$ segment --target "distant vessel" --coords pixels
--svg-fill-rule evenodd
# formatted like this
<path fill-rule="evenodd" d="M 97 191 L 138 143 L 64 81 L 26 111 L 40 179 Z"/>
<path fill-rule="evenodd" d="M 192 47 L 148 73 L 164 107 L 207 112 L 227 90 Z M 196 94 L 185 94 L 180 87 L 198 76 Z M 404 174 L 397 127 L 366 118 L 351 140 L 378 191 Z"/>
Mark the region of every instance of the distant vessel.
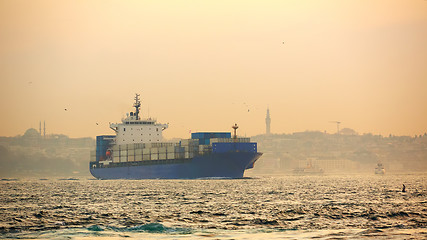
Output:
<path fill-rule="evenodd" d="M 382 163 L 378 163 L 376 168 L 375 169 L 375 174 L 385 174 L 385 169 Z"/>
<path fill-rule="evenodd" d="M 313 164 L 311 160 L 310 160 L 306 163 L 308 164 L 304 167 L 295 168 L 293 171 L 294 174 L 299 175 L 321 175 L 325 172 L 324 171 L 323 169 L 318 167 L 318 166 Z"/>
<path fill-rule="evenodd" d="M 107 135 L 97 136 L 96 143 L 96 150 L 91 151 L 90 171 L 93 176 L 99 179 L 180 179 L 207 178 L 242 178 L 245 170 L 252 168 L 262 153 L 257 152 L 257 143 L 250 142 L 250 138 L 238 138 L 236 134 L 237 124 L 233 125 L 234 133 L 233 139 L 230 132 L 197 132 L 191 134 L 191 139 L 183 139 L 178 143 L 162 142 L 162 131 L 168 128 L 168 124 L 161 124 L 152 118 L 141 119 L 139 115 L 141 105 L 138 94 L 136 94 L 134 106 L 136 112 L 131 112 L 119 123 L 110 124 L 110 128 L 115 131 L 117 135 Z"/>

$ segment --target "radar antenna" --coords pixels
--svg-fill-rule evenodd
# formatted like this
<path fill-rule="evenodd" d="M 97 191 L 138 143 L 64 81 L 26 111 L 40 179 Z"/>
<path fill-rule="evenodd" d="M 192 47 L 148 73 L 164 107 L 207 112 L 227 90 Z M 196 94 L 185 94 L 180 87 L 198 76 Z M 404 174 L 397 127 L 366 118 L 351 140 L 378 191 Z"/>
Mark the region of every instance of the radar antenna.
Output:
<path fill-rule="evenodd" d="M 139 98 L 140 94 L 136 94 L 135 98 L 135 102 L 133 106 L 135 107 L 135 116 L 136 120 L 139 120 L 139 113 L 140 109 L 139 111 L 141 105 L 140 100 Z"/>

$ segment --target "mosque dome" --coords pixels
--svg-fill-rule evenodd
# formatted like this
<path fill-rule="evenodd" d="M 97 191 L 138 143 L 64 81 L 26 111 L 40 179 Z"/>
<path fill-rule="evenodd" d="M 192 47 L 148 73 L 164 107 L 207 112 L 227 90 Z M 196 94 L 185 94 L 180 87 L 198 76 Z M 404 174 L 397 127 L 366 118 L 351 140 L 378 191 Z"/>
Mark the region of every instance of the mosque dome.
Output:
<path fill-rule="evenodd" d="M 24 134 L 23 137 L 33 138 L 40 137 L 40 133 L 35 129 L 33 128 L 28 129 Z"/>

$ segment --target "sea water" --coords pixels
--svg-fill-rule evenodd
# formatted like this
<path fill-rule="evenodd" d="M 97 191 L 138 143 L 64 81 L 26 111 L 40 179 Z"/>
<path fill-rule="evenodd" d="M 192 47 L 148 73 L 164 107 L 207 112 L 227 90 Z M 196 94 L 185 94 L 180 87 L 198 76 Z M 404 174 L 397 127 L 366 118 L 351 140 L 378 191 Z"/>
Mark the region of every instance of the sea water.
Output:
<path fill-rule="evenodd" d="M 427 239 L 427 174 L 373 175 L 278 176 L 257 176 L 241 179 L 154 180 L 96 180 L 83 178 L 79 179 L 3 179 L 0 183 L 0 238 L 27 239 L 117 239 L 123 238 L 140 239 L 299 239 L 303 238 L 328 239 L 358 239 L 362 238 L 403 239 Z M 403 183 L 406 187 L 406 192 L 402 192 Z"/>

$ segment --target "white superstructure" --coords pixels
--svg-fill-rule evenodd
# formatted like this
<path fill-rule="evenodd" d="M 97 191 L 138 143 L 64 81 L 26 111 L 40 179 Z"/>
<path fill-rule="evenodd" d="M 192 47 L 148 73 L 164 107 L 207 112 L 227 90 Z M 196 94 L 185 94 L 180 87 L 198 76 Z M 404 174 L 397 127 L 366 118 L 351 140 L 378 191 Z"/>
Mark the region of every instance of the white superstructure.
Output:
<path fill-rule="evenodd" d="M 110 128 L 116 132 L 116 137 L 115 141 L 117 145 L 121 145 L 135 143 L 147 143 L 162 142 L 162 131 L 168 128 L 168 124 L 163 124 L 157 123 L 155 119 L 147 118 L 142 120 L 139 116 L 139 109 L 141 105 L 139 98 L 139 94 L 136 94 L 134 106 L 137 111 L 128 113 L 126 118 L 122 119 L 122 123 L 114 123 L 110 124 Z"/>

